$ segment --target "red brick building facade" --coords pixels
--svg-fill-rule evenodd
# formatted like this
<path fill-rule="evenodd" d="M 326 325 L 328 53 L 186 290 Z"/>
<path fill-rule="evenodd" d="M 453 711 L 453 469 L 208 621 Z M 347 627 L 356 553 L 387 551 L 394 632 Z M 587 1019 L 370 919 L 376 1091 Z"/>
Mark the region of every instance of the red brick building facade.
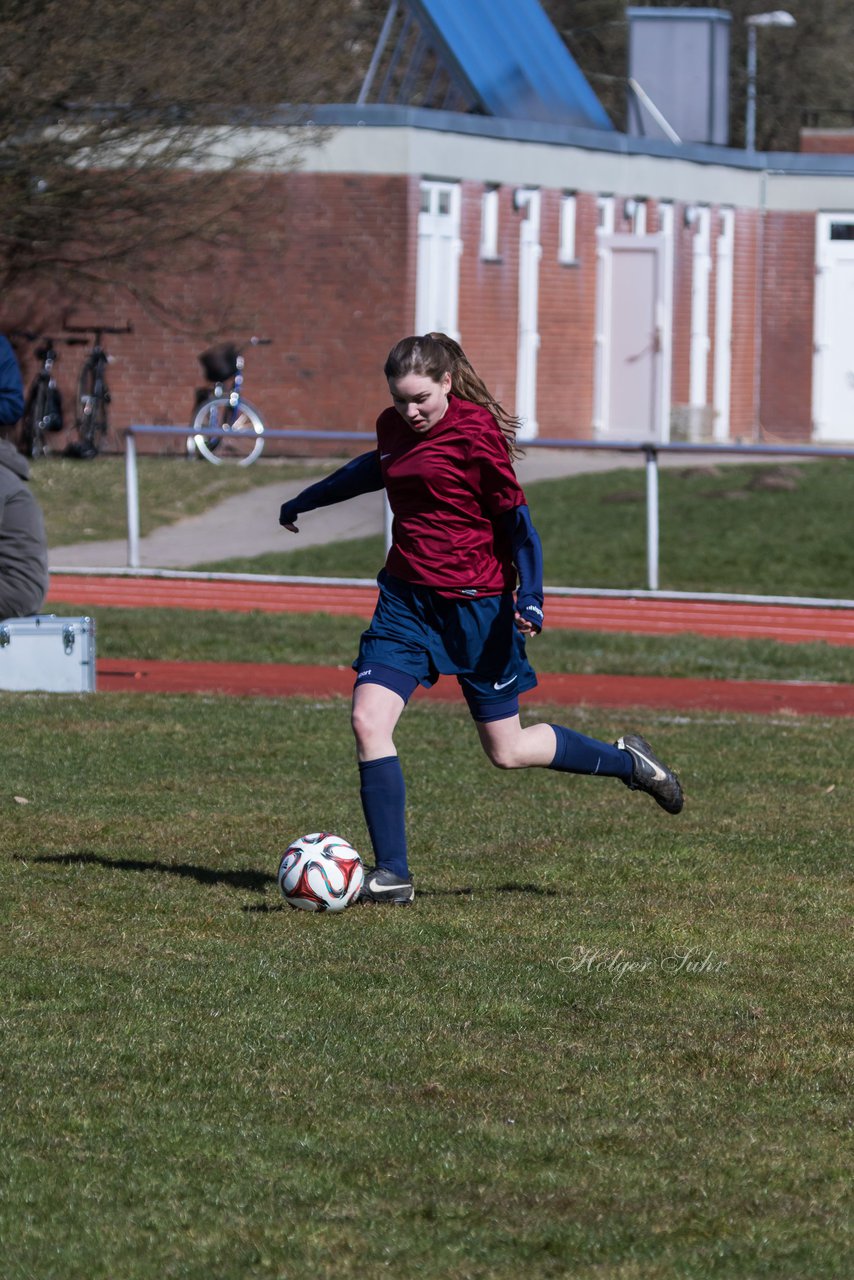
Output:
<path fill-rule="evenodd" d="M 177 308 L 199 317 L 195 331 L 172 330 L 117 291 L 88 319 L 134 324 L 134 336 L 112 340 L 113 424 L 185 425 L 199 378 L 195 354 L 212 339 L 262 334 L 274 344 L 247 357 L 246 390 L 271 427 L 368 431 L 386 395 L 380 369 L 388 348 L 402 335 L 430 326 L 453 330 L 501 401 L 526 417 L 540 438 L 765 440 L 770 441 L 851 440 L 844 404 L 816 423 L 815 405 L 832 403 L 835 391 L 817 399 L 816 382 L 848 357 L 832 351 L 818 363 L 819 305 L 832 316 L 816 287 L 820 228 L 826 226 L 831 268 L 854 235 L 854 161 L 836 156 L 762 157 L 749 166 L 742 154 L 704 147 L 644 149 L 638 140 L 573 140 L 568 131 L 545 126 L 508 139 L 497 122 L 392 108 L 362 109 L 366 124 L 342 107 L 342 124 L 307 152 L 301 169 L 271 178 L 261 232 L 221 261 L 215 273 L 174 274 L 166 292 Z M 58 328 L 62 309 L 44 298 L 39 309 L 41 323 Z M 14 298 L 5 298 L 0 318 L 7 329 L 20 322 Z M 64 352 L 60 377 L 69 393 L 73 386 L 71 354 Z M 829 324 L 830 344 L 851 341 Z"/>

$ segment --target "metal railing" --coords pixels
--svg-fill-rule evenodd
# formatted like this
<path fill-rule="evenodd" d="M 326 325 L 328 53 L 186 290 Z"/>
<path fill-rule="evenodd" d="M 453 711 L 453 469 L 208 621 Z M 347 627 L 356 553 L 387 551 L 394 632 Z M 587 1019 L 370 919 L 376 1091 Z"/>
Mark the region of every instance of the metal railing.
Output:
<path fill-rule="evenodd" d="M 125 458 L 128 560 L 128 568 L 136 569 L 140 568 L 140 550 L 139 487 L 136 442 L 136 435 L 176 437 L 186 438 L 200 434 L 197 428 L 187 427 L 140 425 L 132 425 L 125 429 Z M 264 429 L 264 440 L 277 439 L 376 443 L 375 433 L 319 430 Z M 204 437 L 228 437 L 232 439 L 243 436 L 253 440 L 258 439 L 255 431 L 205 427 Z"/>
<path fill-rule="evenodd" d="M 630 589 L 551 588 L 549 593 L 624 596 L 653 596 L 663 598 L 757 601 L 784 600 L 788 603 L 832 607 L 854 607 L 854 599 L 751 596 L 722 593 L 661 591 L 659 587 L 659 455 L 766 457 L 813 458 L 854 458 L 854 446 L 708 444 L 685 442 L 596 441 L 569 439 L 520 441 L 523 449 L 596 451 L 643 454 L 645 458 L 646 490 L 646 551 L 647 585 L 646 590 Z M 187 437 L 198 432 L 190 427 L 132 425 L 126 429 L 126 484 L 128 547 L 128 566 L 132 571 L 140 568 L 139 493 L 136 436 L 168 436 Z M 275 429 L 265 431 L 265 438 L 309 441 L 375 443 L 374 432 Z M 254 438 L 254 432 L 239 433 L 210 428 L 205 435 L 245 434 Z M 390 542 L 390 513 L 386 502 L 385 528 L 386 544 Z"/>

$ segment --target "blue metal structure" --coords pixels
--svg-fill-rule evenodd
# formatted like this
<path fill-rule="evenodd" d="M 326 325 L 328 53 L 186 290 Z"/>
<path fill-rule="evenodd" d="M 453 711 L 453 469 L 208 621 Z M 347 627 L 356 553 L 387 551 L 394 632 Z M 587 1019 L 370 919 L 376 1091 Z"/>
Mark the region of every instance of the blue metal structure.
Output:
<path fill-rule="evenodd" d="M 436 101 L 436 74 L 428 91 L 420 97 L 421 105 L 447 107 L 497 118 L 579 127 L 614 132 L 610 119 L 538 0 L 405 0 L 403 22 L 379 91 L 379 102 L 403 105 L 420 99 L 409 97 L 418 73 L 431 52 L 451 82 L 445 97 Z M 359 102 L 366 102 L 399 14 L 399 0 L 392 0 Z"/>

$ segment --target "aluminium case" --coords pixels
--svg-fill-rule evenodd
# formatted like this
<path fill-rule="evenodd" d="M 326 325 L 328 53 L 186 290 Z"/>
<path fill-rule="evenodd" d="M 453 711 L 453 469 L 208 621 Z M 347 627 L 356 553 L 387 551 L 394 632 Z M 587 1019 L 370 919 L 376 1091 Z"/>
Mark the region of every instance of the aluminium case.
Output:
<path fill-rule="evenodd" d="M 53 615 L 36 615 L 29 617 L 0 620 L 0 690 L 84 693 L 95 691 L 96 682 L 95 645 L 95 620 L 90 617 L 65 617 Z"/>

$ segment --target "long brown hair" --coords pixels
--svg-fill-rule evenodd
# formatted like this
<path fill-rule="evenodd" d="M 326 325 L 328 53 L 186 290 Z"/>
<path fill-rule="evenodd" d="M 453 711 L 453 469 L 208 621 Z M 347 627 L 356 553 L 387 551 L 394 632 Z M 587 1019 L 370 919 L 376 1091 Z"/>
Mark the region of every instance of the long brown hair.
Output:
<path fill-rule="evenodd" d="M 522 455 L 516 443 L 516 434 L 521 422 L 519 418 L 508 413 L 493 396 L 457 342 L 444 333 L 433 332 L 422 336 L 413 336 L 402 339 L 392 348 L 384 365 L 385 378 L 397 380 L 411 373 L 440 382 L 446 373 L 451 376 L 451 392 L 459 398 L 479 405 L 487 409 L 497 421 L 505 440 L 509 456 L 514 459 Z"/>

